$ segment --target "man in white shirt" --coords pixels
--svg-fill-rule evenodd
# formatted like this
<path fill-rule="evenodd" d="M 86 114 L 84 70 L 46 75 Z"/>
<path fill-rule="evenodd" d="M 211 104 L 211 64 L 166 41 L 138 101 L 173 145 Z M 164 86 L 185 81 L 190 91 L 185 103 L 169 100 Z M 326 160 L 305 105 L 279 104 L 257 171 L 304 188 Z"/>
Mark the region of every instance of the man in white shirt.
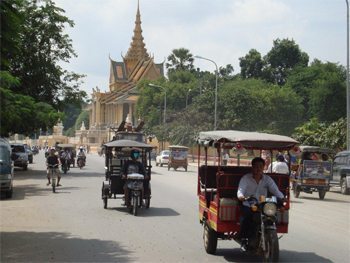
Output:
<path fill-rule="evenodd" d="M 283 155 L 279 154 L 278 156 L 277 154 L 276 161 L 269 165 L 267 172 L 272 173 L 289 174 L 289 168 L 287 163 L 286 163 Z"/>
<path fill-rule="evenodd" d="M 238 189 L 237 194 L 238 199 L 243 202 L 241 209 L 242 213 L 241 224 L 240 236 L 242 239 L 242 249 L 246 250 L 247 243 L 247 239 L 251 237 L 255 231 L 255 226 L 253 222 L 253 213 L 250 207 L 249 203 L 246 199 L 251 196 L 253 196 L 258 200 L 261 195 L 267 196 L 268 192 L 269 192 L 278 198 L 284 199 L 283 194 L 279 191 L 278 187 L 271 177 L 263 173 L 264 169 L 265 163 L 264 159 L 257 157 L 252 160 L 252 172 L 245 175 L 240 180 Z"/>

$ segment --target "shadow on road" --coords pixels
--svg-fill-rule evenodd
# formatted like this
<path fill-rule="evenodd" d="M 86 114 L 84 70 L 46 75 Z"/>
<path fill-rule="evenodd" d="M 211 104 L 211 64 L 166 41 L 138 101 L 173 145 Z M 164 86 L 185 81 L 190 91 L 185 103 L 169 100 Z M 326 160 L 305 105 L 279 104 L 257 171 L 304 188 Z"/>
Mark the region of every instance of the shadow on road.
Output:
<path fill-rule="evenodd" d="M 312 252 L 299 252 L 295 251 L 281 250 L 280 253 L 279 262 L 332 262 L 332 261 L 316 254 Z M 218 249 L 216 255 L 219 256 L 223 256 L 227 261 L 232 262 L 261 262 L 262 258 L 258 256 L 252 254 L 244 253 L 238 248 L 232 249 Z"/>
<path fill-rule="evenodd" d="M 166 208 L 154 207 L 151 206 L 149 209 L 143 208 L 139 209 L 138 212 L 137 216 L 140 217 L 160 217 L 165 216 L 163 217 L 175 216 L 179 216 L 180 214 L 174 210 L 170 208 Z M 117 212 L 119 212 L 132 215 L 129 211 L 128 208 L 119 206 L 120 207 L 108 207 L 107 210 L 114 210 Z"/>
<path fill-rule="evenodd" d="M 56 193 L 53 193 L 52 190 L 51 186 L 47 186 L 46 184 L 47 180 L 43 180 L 40 184 L 20 185 L 14 186 L 14 190 L 13 195 L 11 199 L 6 199 L 4 195 L 1 195 L 0 200 L 9 201 L 18 200 L 22 200 L 26 198 L 26 197 L 35 196 L 46 196 L 52 194 L 70 194 L 72 190 L 76 190 L 80 188 L 78 187 L 65 187 L 63 186 L 56 188 Z"/>
<path fill-rule="evenodd" d="M 317 197 L 319 196 L 302 196 L 298 197 L 301 199 L 310 200 L 316 200 L 314 201 L 319 200 L 320 202 L 324 202 L 341 203 L 350 203 L 350 200 L 340 200 L 329 198 L 327 198 L 327 195 L 326 195 L 324 200 L 321 200 Z"/>
<path fill-rule="evenodd" d="M 72 236 L 66 233 L 56 232 L 45 232 L 41 233 L 37 232 L 27 232 L 22 231 L 18 232 L 1 232 L 1 262 L 87 262 L 123 262 L 136 261 L 136 259 L 128 256 L 131 252 L 124 248 L 114 241 L 104 241 L 96 239 L 84 239 Z"/>

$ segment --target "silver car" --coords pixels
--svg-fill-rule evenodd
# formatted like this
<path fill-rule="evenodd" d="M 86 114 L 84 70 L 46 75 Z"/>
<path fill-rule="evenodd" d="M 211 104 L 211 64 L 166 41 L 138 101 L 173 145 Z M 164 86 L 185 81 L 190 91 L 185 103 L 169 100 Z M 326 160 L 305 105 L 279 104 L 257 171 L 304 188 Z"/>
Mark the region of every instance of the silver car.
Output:
<path fill-rule="evenodd" d="M 164 163 L 165 164 L 168 165 L 170 152 L 169 150 L 164 150 L 162 151 L 161 151 L 159 155 L 156 158 L 156 166 L 158 166 L 158 165 L 162 167 Z"/>

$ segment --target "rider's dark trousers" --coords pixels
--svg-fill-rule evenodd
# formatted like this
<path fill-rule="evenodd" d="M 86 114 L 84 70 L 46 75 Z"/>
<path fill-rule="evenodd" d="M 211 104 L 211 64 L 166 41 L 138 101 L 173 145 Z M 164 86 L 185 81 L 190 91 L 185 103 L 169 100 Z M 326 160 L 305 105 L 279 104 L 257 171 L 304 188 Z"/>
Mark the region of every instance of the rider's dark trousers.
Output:
<path fill-rule="evenodd" d="M 254 235 L 255 231 L 255 225 L 253 219 L 254 212 L 252 211 L 250 207 L 249 207 L 242 205 L 241 208 L 242 215 L 241 216 L 240 222 L 241 226 L 240 231 L 240 237 L 243 238 L 250 238 Z"/>

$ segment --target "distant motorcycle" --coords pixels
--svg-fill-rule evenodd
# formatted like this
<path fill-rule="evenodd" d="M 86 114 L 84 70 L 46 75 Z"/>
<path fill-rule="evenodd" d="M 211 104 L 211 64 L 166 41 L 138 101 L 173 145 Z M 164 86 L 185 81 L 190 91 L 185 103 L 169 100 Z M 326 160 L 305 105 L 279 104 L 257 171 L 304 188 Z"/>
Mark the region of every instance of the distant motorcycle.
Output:
<path fill-rule="evenodd" d="M 77 164 L 80 169 L 85 166 L 86 158 L 85 156 L 78 156 L 77 160 Z"/>

